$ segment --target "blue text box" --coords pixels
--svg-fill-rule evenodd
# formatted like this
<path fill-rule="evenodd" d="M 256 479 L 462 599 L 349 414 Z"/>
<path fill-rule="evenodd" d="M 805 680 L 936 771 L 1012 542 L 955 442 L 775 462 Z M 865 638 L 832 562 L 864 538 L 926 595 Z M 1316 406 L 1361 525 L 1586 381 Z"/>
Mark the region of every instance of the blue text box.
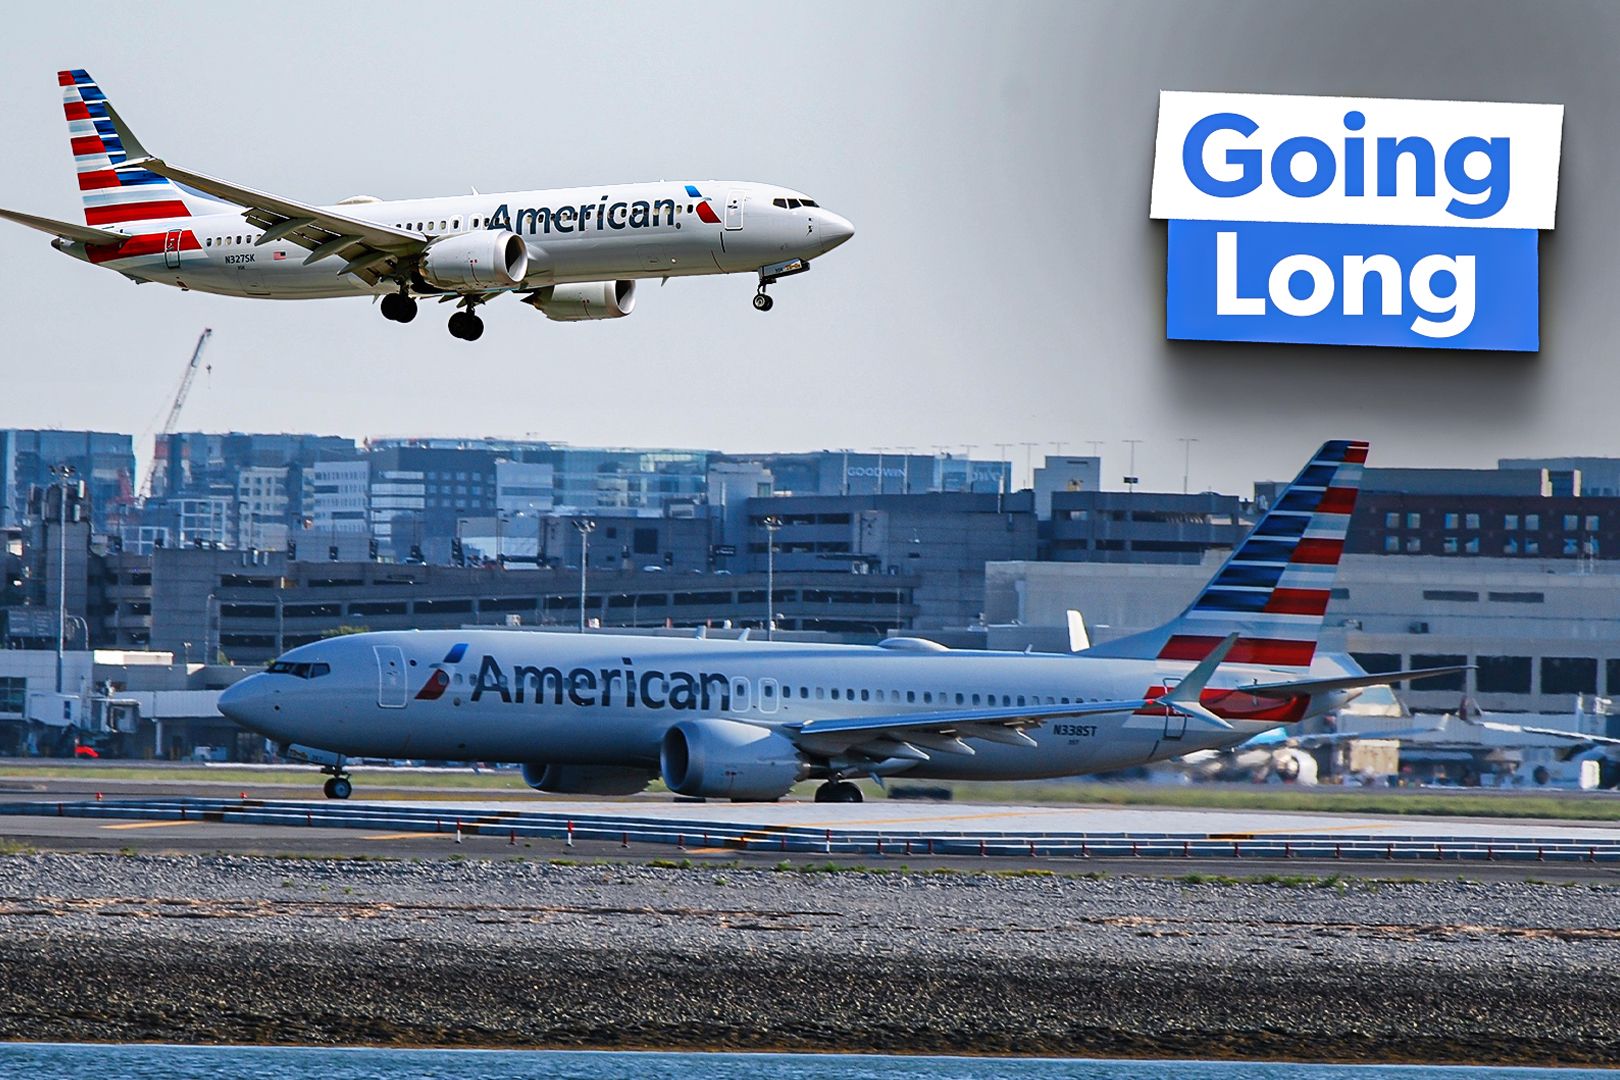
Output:
<path fill-rule="evenodd" d="M 1167 337 L 1172 339 L 1527 351 L 1539 350 L 1538 231 L 1526 229 L 1471 228 L 1171 220 L 1168 224 Z M 1285 257 L 1313 255 L 1332 278 L 1332 298 L 1318 314 L 1288 314 L 1273 300 L 1272 271 Z M 1473 314 L 1464 328 L 1447 336 L 1427 336 L 1412 328 L 1419 317 L 1452 331 L 1462 323 L 1458 314 L 1444 312 L 1457 279 L 1450 273 L 1420 273 L 1419 288 L 1427 281 L 1433 293 L 1426 312 L 1414 299 L 1412 273 L 1421 260 L 1433 255 L 1473 259 Z M 1386 314 L 1381 276 L 1368 273 L 1361 287 L 1363 315 L 1346 314 L 1344 257 L 1357 256 L 1370 260 L 1379 255 L 1391 256 L 1399 267 L 1399 314 Z M 1320 286 L 1306 271 L 1295 271 L 1283 287 L 1301 304 Z M 1229 308 L 1263 307 L 1262 314 L 1221 314 L 1216 299 L 1224 293 Z"/>

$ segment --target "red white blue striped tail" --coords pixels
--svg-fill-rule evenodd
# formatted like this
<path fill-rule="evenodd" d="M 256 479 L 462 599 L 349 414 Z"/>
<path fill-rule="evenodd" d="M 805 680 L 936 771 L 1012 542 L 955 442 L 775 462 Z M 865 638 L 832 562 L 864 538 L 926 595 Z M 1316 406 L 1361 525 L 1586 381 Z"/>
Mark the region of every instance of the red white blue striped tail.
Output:
<path fill-rule="evenodd" d="M 58 78 L 87 225 L 120 227 L 123 223 L 178 219 L 225 210 L 229 207 L 186 190 L 159 174 L 138 168 L 122 167 L 128 156 L 109 113 L 106 97 L 88 73 L 81 69 L 59 71 Z"/>
<path fill-rule="evenodd" d="M 1337 439 L 1324 444 L 1214 576 L 1194 602 L 1173 621 L 1161 627 L 1086 650 L 1091 656 L 1200 661 L 1230 633 L 1240 634 L 1226 662 L 1308 668 L 1312 662 L 1362 476 L 1369 443 Z"/>

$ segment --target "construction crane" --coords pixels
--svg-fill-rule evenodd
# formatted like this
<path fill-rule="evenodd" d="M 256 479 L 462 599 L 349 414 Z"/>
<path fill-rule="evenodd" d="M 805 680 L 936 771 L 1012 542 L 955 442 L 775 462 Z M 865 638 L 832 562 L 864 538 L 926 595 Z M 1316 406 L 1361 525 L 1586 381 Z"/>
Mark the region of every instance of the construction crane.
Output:
<path fill-rule="evenodd" d="M 154 443 L 154 453 L 141 487 L 140 498 L 143 502 L 151 496 L 158 464 L 158 455 L 156 451 L 156 440 L 164 439 L 174 431 L 180 414 L 194 381 L 206 345 L 212 333 L 211 328 L 205 328 L 199 337 L 181 380 L 163 426 Z"/>

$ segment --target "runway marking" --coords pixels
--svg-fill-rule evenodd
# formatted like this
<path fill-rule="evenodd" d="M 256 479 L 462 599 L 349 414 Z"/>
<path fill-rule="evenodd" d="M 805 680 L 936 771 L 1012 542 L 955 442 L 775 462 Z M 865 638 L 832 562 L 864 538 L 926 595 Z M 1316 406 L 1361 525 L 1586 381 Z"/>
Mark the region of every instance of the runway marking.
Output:
<path fill-rule="evenodd" d="M 200 821 L 149 821 L 103 825 L 101 829 L 112 830 L 126 830 L 184 826 L 200 824 Z"/>

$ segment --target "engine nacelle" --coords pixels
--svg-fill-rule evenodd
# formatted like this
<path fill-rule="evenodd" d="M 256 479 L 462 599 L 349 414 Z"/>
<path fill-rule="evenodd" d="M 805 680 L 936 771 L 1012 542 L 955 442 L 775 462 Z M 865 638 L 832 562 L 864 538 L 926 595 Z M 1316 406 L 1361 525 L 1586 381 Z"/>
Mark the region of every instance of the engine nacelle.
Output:
<path fill-rule="evenodd" d="M 419 269 L 422 278 L 434 287 L 458 292 L 512 287 L 521 283 L 529 269 L 528 251 L 521 237 L 507 230 L 484 230 L 447 236 L 432 243 L 423 254 Z"/>
<path fill-rule="evenodd" d="M 787 793 L 794 784 L 806 776 L 809 768 L 792 742 L 776 732 L 750 724 L 714 718 L 682 720 L 666 731 L 662 741 L 660 758 L 662 779 L 671 790 L 688 797 L 718 797 L 745 800 L 773 800 Z"/>
<path fill-rule="evenodd" d="M 1283 748 L 1273 752 L 1271 766 L 1274 774 L 1285 783 L 1296 783 L 1306 787 L 1318 783 L 1318 766 L 1315 757 L 1307 751 L 1294 748 Z"/>
<path fill-rule="evenodd" d="M 618 318 L 630 314 L 634 307 L 635 281 L 631 280 L 562 284 L 540 288 L 526 301 L 554 321 L 580 321 Z"/>
<path fill-rule="evenodd" d="M 522 767 L 522 776 L 525 783 L 532 788 L 550 793 L 612 796 L 636 794 L 644 790 L 654 776 L 651 769 L 601 765 L 565 765 L 538 763 L 525 763 Z"/>

